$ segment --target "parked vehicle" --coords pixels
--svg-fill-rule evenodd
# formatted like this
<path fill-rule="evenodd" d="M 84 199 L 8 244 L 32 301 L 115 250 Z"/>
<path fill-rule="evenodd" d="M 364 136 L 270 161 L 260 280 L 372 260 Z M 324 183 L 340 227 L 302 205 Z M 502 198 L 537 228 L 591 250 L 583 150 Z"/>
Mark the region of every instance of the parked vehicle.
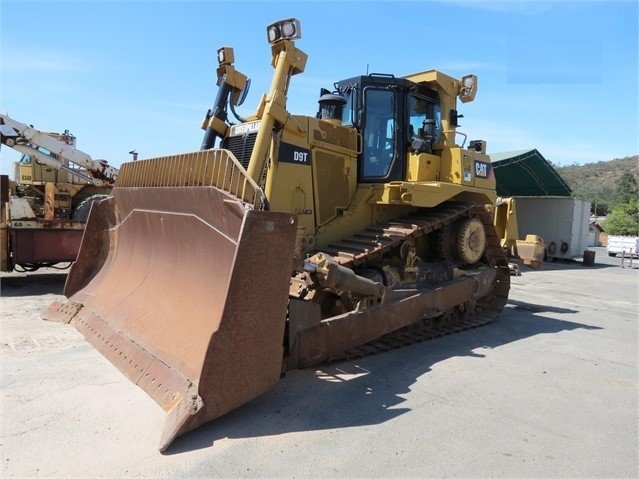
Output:
<path fill-rule="evenodd" d="M 613 257 L 618 255 L 633 256 L 639 256 L 639 236 L 625 236 L 609 235 L 607 243 L 607 251 L 609 256 Z"/>

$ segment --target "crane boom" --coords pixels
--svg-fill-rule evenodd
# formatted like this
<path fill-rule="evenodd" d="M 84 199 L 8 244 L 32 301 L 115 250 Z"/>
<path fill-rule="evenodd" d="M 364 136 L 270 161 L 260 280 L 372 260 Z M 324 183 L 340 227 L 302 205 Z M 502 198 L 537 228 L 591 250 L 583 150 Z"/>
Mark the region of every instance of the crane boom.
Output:
<path fill-rule="evenodd" d="M 0 114 L 0 135 L 1 143 L 6 145 L 21 153 L 34 158 L 39 162 L 54 168 L 66 171 L 87 181 L 96 186 L 113 185 L 117 177 L 119 170 L 104 160 L 95 160 L 88 154 L 30 126 L 15 120 L 4 114 Z M 72 163 L 86 169 L 88 174 L 83 173 L 66 165 Z M 42 151 L 46 150 L 49 154 Z"/>

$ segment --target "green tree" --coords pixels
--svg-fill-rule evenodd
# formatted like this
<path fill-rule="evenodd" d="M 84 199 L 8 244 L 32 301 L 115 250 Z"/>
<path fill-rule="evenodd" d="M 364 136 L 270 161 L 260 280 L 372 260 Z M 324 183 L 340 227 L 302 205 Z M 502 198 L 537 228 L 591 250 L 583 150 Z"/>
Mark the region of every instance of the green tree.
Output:
<path fill-rule="evenodd" d="M 606 219 L 604 226 L 605 231 L 610 235 L 635 236 L 639 236 L 639 204 L 636 197 L 627 203 L 615 206 L 610 214 Z"/>
<path fill-rule="evenodd" d="M 574 189 L 573 194 L 574 197 L 586 200 L 591 203 L 591 213 L 597 216 L 602 216 L 608 214 L 610 211 L 610 198 L 614 195 L 612 189 L 599 182 L 589 182 L 580 185 Z"/>
<path fill-rule="evenodd" d="M 637 182 L 633 174 L 629 171 L 625 171 L 619 178 L 616 185 L 616 194 L 618 202 L 626 204 L 638 198 L 638 187 Z"/>

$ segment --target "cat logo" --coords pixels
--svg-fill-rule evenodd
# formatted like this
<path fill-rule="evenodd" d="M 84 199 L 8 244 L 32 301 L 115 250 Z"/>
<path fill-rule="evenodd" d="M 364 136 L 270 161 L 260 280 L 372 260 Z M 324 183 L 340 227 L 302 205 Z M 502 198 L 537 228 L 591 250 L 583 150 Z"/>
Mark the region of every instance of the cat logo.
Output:
<path fill-rule="evenodd" d="M 485 162 L 475 161 L 475 173 L 476 177 L 481 178 L 488 178 L 490 174 L 491 170 L 491 164 Z"/>

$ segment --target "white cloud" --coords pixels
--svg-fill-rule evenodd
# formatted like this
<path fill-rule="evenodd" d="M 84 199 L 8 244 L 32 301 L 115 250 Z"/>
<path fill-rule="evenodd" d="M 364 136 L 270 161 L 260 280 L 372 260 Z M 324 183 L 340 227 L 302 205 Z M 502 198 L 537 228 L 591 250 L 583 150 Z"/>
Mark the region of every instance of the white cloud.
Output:
<path fill-rule="evenodd" d="M 91 70 L 91 66 L 77 53 L 66 53 L 62 54 L 58 51 L 44 50 L 40 49 L 27 51 L 14 49 L 14 48 L 3 46 L 2 70 L 9 71 L 29 71 L 46 73 L 47 72 L 67 72 L 74 73 L 87 72 Z"/>
<path fill-rule="evenodd" d="M 611 160 L 615 158 L 620 158 L 639 153 L 630 151 L 619 151 L 617 147 L 609 143 L 602 142 L 595 138 L 591 140 L 586 139 L 562 138 L 558 140 L 546 138 L 541 131 L 537 132 L 507 123 L 475 118 L 471 121 L 465 123 L 459 130 L 465 133 L 470 132 L 469 139 L 482 139 L 487 141 L 488 153 L 493 153 L 532 149 L 536 149 L 549 161 L 558 165 L 580 164 Z"/>

